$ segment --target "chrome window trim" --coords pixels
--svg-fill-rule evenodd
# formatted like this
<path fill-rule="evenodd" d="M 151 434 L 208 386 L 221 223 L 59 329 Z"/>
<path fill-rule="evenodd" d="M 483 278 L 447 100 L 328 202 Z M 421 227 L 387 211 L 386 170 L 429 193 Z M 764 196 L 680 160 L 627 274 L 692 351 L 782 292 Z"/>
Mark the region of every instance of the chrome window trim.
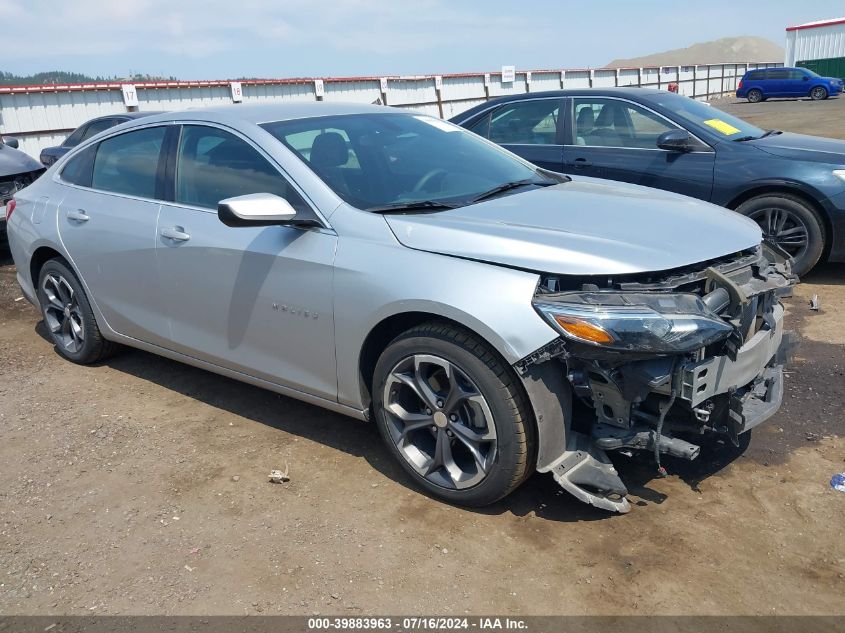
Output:
<path fill-rule="evenodd" d="M 544 148 L 562 148 L 565 146 L 562 144 L 548 144 L 516 143 L 502 143 L 500 144 L 496 143 L 502 147 L 521 147 Z"/>

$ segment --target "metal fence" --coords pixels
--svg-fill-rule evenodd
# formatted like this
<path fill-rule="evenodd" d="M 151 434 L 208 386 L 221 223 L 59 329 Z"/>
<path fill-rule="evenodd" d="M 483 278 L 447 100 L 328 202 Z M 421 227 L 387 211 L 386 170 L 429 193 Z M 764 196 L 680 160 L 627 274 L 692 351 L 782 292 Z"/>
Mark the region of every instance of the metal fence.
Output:
<path fill-rule="evenodd" d="M 675 82 L 680 93 L 698 99 L 707 99 L 735 91 L 738 81 L 747 70 L 783 65 L 775 62 L 753 62 L 682 66 L 606 69 L 580 69 L 515 71 L 513 81 L 503 82 L 502 73 L 481 73 L 388 77 L 364 77 L 317 79 L 310 78 L 227 81 L 172 81 L 139 83 L 131 86 L 119 83 L 106 83 L 30 86 L 0 86 L 0 134 L 17 136 L 22 150 L 37 158 L 43 147 L 60 144 L 70 131 L 91 118 L 133 110 L 172 110 L 221 105 L 235 102 L 300 101 L 325 101 L 380 102 L 387 105 L 412 109 L 447 118 L 494 97 L 557 89 L 635 86 L 664 89 Z"/>

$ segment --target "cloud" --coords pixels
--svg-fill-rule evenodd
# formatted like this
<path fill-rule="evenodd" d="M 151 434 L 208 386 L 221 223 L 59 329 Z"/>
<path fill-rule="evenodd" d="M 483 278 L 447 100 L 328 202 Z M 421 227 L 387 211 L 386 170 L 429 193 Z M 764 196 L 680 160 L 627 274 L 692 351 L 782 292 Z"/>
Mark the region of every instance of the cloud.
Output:
<path fill-rule="evenodd" d="M 80 0 L 58 3 L 53 0 L 0 0 L 0 15 L 5 23 L 13 23 L 16 32 L 37 34 L 39 40 L 50 44 L 42 48 L 5 46 L 3 59 L 35 61 L 42 55 L 45 65 L 71 67 L 77 58 L 104 57 L 122 54 L 134 56 L 133 67 L 142 67 L 147 56 L 154 54 L 199 60 L 232 53 L 241 58 L 273 54 L 289 60 L 291 54 L 301 58 L 314 50 L 320 55 L 399 55 L 446 49 L 475 40 L 487 42 L 506 33 L 512 46 L 526 45 L 552 33 L 534 20 L 484 11 L 485 4 L 470 5 L 452 0 L 417 0 L 412 3 L 387 0 L 231 0 L 125 0 Z"/>

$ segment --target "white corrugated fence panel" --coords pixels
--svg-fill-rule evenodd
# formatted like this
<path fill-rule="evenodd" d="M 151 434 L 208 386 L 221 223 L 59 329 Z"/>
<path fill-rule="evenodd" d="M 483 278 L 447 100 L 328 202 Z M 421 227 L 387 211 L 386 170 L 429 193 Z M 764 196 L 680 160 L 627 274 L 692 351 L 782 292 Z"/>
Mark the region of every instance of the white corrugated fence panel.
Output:
<path fill-rule="evenodd" d="M 443 103 L 443 114 L 444 118 L 449 119 L 476 106 L 486 102 L 486 99 L 477 99 L 475 100 L 452 101 Z"/>
<path fill-rule="evenodd" d="M 435 76 L 342 78 L 324 79 L 324 100 L 374 103 L 380 99 L 388 104 L 450 118 L 490 98 L 515 94 L 560 89 L 562 76 L 564 89 L 604 88 L 619 85 L 667 89 L 670 82 L 679 82 L 679 93 L 697 98 L 735 91 L 738 79 L 749 69 L 782 65 L 778 62 L 750 62 L 746 64 L 722 64 L 676 67 L 657 67 L 610 69 L 572 69 L 531 71 L 530 87 L 526 71 L 517 72 L 514 83 L 502 84 L 500 72 L 490 73 L 487 87 L 483 73 L 444 76 L 439 96 L 435 86 Z M 0 86 L 0 133 L 18 135 L 23 150 L 36 157 L 43 147 L 58 143 L 74 128 L 92 118 L 126 111 L 119 85 L 112 84 L 12 87 Z M 228 81 L 208 82 L 166 82 L 136 85 L 140 110 L 172 110 L 213 106 L 233 103 Z M 315 101 L 317 97 L 313 79 L 242 82 L 243 102 Z M 845 45 L 845 25 L 826 28 L 825 34 L 798 35 L 798 39 L 811 39 L 820 47 L 823 41 Z M 822 56 L 845 55 L 830 48 L 820 48 Z M 382 81 L 387 81 L 386 94 L 382 94 Z"/>
<path fill-rule="evenodd" d="M 616 87 L 616 71 L 611 69 L 593 70 L 593 88 L 599 88 Z"/>
<path fill-rule="evenodd" d="M 564 84 L 564 89 L 573 89 L 590 88 L 590 70 L 572 70 L 570 71 L 565 71 Z"/>
<path fill-rule="evenodd" d="M 410 104 L 423 104 L 435 102 L 437 98 L 435 86 L 433 78 L 428 77 L 419 79 L 392 79 L 388 80 L 388 86 L 387 99 L 388 105 L 398 106 Z"/>
<path fill-rule="evenodd" d="M 381 98 L 380 86 L 378 80 L 360 80 L 356 81 L 325 81 L 325 95 L 324 99 L 333 101 L 363 103 L 372 103 Z"/>
<path fill-rule="evenodd" d="M 629 86 L 638 86 L 640 79 L 640 73 L 638 68 L 623 68 L 618 70 L 618 84 L 620 87 Z"/>
<path fill-rule="evenodd" d="M 700 65 L 695 68 L 696 75 L 695 86 L 695 95 L 706 95 L 708 92 L 708 83 L 707 79 L 708 75 L 708 66 L 704 65 Z"/>
<path fill-rule="evenodd" d="M 242 85 L 243 100 L 245 103 L 250 102 L 299 101 L 316 101 L 316 95 L 313 82 L 302 82 L 302 83 Z M 230 88 L 225 87 L 225 98 L 227 102 L 231 102 Z"/>
<path fill-rule="evenodd" d="M 485 96 L 484 75 L 477 75 L 475 76 L 444 77 L 441 93 L 442 98 L 444 102 L 457 100 L 480 99 L 484 100 Z"/>
<path fill-rule="evenodd" d="M 561 89 L 560 76 L 560 71 L 548 72 L 537 72 L 532 72 L 531 76 L 532 80 L 530 88 L 531 92 L 537 92 Z"/>

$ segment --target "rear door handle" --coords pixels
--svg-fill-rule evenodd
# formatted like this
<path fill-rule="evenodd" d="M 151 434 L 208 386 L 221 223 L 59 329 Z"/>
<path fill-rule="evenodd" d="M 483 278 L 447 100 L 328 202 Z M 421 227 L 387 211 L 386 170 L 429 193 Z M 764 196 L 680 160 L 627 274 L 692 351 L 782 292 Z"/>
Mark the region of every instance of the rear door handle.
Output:
<path fill-rule="evenodd" d="M 83 222 L 87 222 L 90 218 L 82 208 L 77 210 L 72 210 L 68 211 L 66 215 L 67 219 L 82 223 Z"/>
<path fill-rule="evenodd" d="M 587 167 L 592 166 L 592 162 L 585 158 L 576 158 L 573 162 L 574 166 L 579 168 L 582 167 Z"/>
<path fill-rule="evenodd" d="M 168 239 L 179 242 L 184 242 L 190 240 L 190 235 L 184 231 L 183 227 L 171 227 L 169 228 L 163 228 L 159 231 L 161 236 Z"/>

